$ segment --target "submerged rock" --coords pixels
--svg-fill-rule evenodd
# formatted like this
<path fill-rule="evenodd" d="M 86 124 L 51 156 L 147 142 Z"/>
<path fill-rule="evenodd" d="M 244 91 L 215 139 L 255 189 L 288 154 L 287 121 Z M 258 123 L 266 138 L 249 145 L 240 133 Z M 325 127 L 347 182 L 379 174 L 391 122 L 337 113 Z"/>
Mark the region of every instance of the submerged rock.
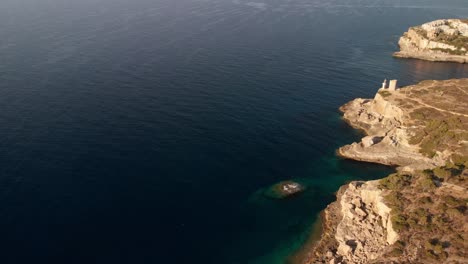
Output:
<path fill-rule="evenodd" d="M 294 181 L 289 180 L 287 181 L 283 181 L 275 184 L 271 186 L 265 190 L 264 195 L 271 198 L 282 199 L 301 192 L 305 190 L 305 186 L 304 186 L 299 183 Z"/>

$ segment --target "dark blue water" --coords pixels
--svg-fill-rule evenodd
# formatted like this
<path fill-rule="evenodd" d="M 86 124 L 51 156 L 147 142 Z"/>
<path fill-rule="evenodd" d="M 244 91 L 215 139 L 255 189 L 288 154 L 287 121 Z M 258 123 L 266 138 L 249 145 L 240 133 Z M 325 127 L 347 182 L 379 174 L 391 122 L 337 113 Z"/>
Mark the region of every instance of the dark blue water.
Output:
<path fill-rule="evenodd" d="M 349 180 L 379 178 L 389 173 L 391 168 L 337 159 L 333 153 L 336 148 L 359 138 L 358 134 L 341 121 L 336 108 L 355 97 L 372 97 L 384 78 L 398 78 L 401 84 L 411 84 L 420 80 L 468 77 L 468 67 L 463 65 L 395 59 L 391 57 L 400 34 L 410 26 L 435 19 L 468 16 L 468 4 L 465 0 L 431 1 L 264 0 L 256 2 L 245 0 L 2 0 L 0 4 L 0 263 L 282 263 L 307 239 L 318 212 L 334 199 L 333 191 Z M 285 179 L 296 179 L 309 187 L 305 193 L 289 200 L 268 200 L 258 190 Z"/>

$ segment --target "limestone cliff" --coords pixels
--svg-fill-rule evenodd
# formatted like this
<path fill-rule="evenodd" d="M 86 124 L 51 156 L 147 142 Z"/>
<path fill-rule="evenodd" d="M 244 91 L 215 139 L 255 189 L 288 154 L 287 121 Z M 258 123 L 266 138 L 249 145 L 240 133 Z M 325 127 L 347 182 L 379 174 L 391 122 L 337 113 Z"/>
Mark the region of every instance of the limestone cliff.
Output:
<path fill-rule="evenodd" d="M 329 205 L 323 213 L 323 231 L 321 239 L 315 246 L 305 263 L 466 263 L 468 258 L 465 254 L 465 245 L 468 238 L 468 190 L 468 82 L 467 78 L 442 81 L 426 81 L 396 90 L 380 89 L 373 99 L 356 99 L 344 105 L 340 109 L 344 114 L 344 119 L 352 126 L 362 130 L 368 135 L 360 141 L 340 148 L 337 152 L 344 157 L 358 160 L 398 166 L 399 172 L 381 180 L 365 182 L 353 182 L 341 188 L 337 194 L 337 201 Z"/>
<path fill-rule="evenodd" d="M 336 228 L 331 232 L 333 237 L 336 242 L 333 246 L 327 248 L 327 253 L 319 257 L 322 261 L 330 262 L 357 263 L 367 263 L 379 257 L 383 254 L 382 248 L 396 242 L 398 238 L 397 233 L 393 230 L 390 218 L 390 213 L 391 209 L 383 203 L 382 191 L 378 187 L 378 181 L 371 181 L 369 182 L 353 182 L 342 188 L 338 197 L 338 201 L 328 207 L 326 212 L 329 219 L 331 214 L 339 220 L 336 224 Z"/>
<path fill-rule="evenodd" d="M 433 61 L 446 61 L 462 63 L 468 63 L 468 20 L 452 19 L 442 19 L 422 24 L 424 25 L 409 28 L 399 40 L 400 51 L 393 54 L 395 57 L 408 58 L 414 58 Z"/>
<path fill-rule="evenodd" d="M 394 91 L 382 89 L 375 95 L 374 99 L 356 99 L 346 104 L 339 109 L 344 112 L 344 119 L 354 127 L 364 130 L 368 136 L 363 138 L 360 142 L 342 147 L 337 151 L 341 156 L 358 160 L 398 166 L 403 170 L 425 169 L 443 165 L 448 161 L 459 156 L 468 156 L 468 109 L 463 102 L 468 102 L 468 78 L 458 80 L 436 81 L 426 81 Z"/>

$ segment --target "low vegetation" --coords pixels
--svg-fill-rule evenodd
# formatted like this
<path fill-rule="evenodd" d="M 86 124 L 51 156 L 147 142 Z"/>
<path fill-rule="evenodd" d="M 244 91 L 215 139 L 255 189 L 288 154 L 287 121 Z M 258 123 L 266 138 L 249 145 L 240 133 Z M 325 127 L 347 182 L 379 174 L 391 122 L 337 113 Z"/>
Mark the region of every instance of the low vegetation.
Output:
<path fill-rule="evenodd" d="M 431 50 L 433 51 L 445 53 L 449 54 L 454 55 L 462 56 L 467 54 L 467 51 L 465 50 L 458 49 L 454 50 L 450 49 L 436 48 L 432 48 Z"/>
<path fill-rule="evenodd" d="M 458 51 L 463 52 L 465 55 L 468 49 L 468 37 L 466 37 L 462 35 L 451 35 L 443 33 L 439 33 L 435 39 L 435 41 L 436 41 L 448 44 L 453 46 L 457 48 Z M 464 51 L 461 49 L 465 49 Z"/>
<path fill-rule="evenodd" d="M 378 93 L 383 97 L 387 97 L 391 95 L 392 94 L 388 91 L 382 90 L 384 91 L 379 91 Z"/>
<path fill-rule="evenodd" d="M 409 142 L 411 144 L 419 144 L 420 148 L 420 152 L 429 157 L 433 157 L 436 153 L 436 151 L 443 151 L 444 149 L 448 149 L 452 146 L 457 145 L 460 141 L 468 139 L 468 134 L 465 130 L 463 132 L 464 122 L 459 116 L 453 116 L 447 119 L 437 118 L 438 114 L 432 115 L 432 120 L 430 117 L 432 112 L 436 111 L 432 109 L 425 108 L 421 108 L 411 113 L 411 117 L 416 120 L 416 123 L 423 125 L 415 130 Z"/>
<path fill-rule="evenodd" d="M 407 258 L 412 258 L 420 263 L 439 263 L 453 260 L 463 257 L 465 253 L 465 247 L 468 238 L 467 234 L 460 232 L 468 219 L 467 212 L 468 194 L 465 190 L 468 186 L 468 170 L 465 165 L 466 160 L 460 160 L 456 163 L 450 163 L 445 166 L 427 170 L 410 173 L 404 172 L 395 173 L 381 180 L 379 186 L 385 193 L 385 203 L 392 208 L 391 215 L 392 227 L 399 233 L 400 239 L 384 254 L 390 261 L 392 258 L 399 259 L 403 256 Z M 450 187 L 457 182 L 456 188 Z"/>
<path fill-rule="evenodd" d="M 468 156 L 468 147 L 461 142 L 468 142 L 468 109 L 465 104 L 461 103 L 467 98 L 468 92 L 467 85 L 462 79 L 451 83 L 447 82 L 443 84 L 433 83 L 428 83 L 427 86 L 419 86 L 408 89 L 405 92 L 407 99 L 398 101 L 399 107 L 403 108 L 409 115 L 408 124 L 410 135 L 408 143 L 419 146 L 422 154 L 429 157 L 434 157 L 437 153 L 445 150 L 455 153 L 460 156 L 464 157 Z"/>
<path fill-rule="evenodd" d="M 453 46 L 456 50 L 448 49 L 437 48 L 431 49 L 435 51 L 440 51 L 446 53 L 454 55 L 466 55 L 468 52 L 468 37 L 458 34 L 449 34 L 442 32 L 438 33 L 435 37 L 429 37 L 428 32 L 420 27 L 413 27 L 412 29 L 420 36 L 425 39 L 430 39 L 433 41 L 447 44 Z"/>

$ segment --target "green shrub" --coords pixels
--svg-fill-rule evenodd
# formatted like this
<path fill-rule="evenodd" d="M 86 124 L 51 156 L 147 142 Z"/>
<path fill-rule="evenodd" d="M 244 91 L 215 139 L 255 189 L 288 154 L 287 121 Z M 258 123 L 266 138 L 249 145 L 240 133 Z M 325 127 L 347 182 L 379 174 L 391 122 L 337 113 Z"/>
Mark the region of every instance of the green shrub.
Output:
<path fill-rule="evenodd" d="M 419 203 L 423 205 L 431 204 L 432 203 L 432 199 L 428 196 L 424 196 L 426 197 L 423 197 L 419 199 Z"/>
<path fill-rule="evenodd" d="M 417 145 L 417 144 L 421 143 L 425 136 L 427 136 L 427 133 L 422 129 L 418 129 L 420 130 L 415 131 L 409 140 L 409 143 L 413 145 Z"/>
<path fill-rule="evenodd" d="M 385 90 L 377 92 L 383 97 L 387 97 L 391 95 L 392 94 L 388 91 Z"/>
<path fill-rule="evenodd" d="M 431 50 L 435 51 L 439 51 L 445 53 L 447 53 L 453 55 L 465 55 L 466 53 L 467 52 L 459 49 L 454 50 L 450 49 L 436 48 L 432 48 Z"/>
<path fill-rule="evenodd" d="M 416 111 L 415 111 L 411 113 L 410 116 L 413 119 L 422 120 L 426 120 L 426 115 L 424 113 Z"/>
<path fill-rule="evenodd" d="M 386 255 L 389 257 L 398 257 L 402 256 L 404 252 L 403 249 L 399 248 L 394 248 Z"/>
<path fill-rule="evenodd" d="M 423 208 L 418 208 L 412 212 L 414 213 L 414 214 L 419 217 L 427 215 L 427 211 Z"/>
<path fill-rule="evenodd" d="M 425 191 L 429 191 L 433 190 L 437 187 L 432 176 L 427 175 L 423 175 L 420 180 L 419 182 L 419 186 Z"/>
<path fill-rule="evenodd" d="M 424 247 L 426 250 L 425 252 L 426 256 L 432 259 L 439 260 L 445 260 L 448 256 L 447 252 L 444 251 L 444 246 L 445 245 L 447 245 L 447 243 L 443 243 L 438 239 L 434 238 L 432 239 L 431 239 L 425 243 Z M 445 246 L 445 247 L 449 247 L 447 246 Z"/>
<path fill-rule="evenodd" d="M 395 173 L 397 174 L 392 174 L 385 178 L 381 180 L 380 181 L 379 187 L 383 189 L 385 189 L 394 190 L 399 189 L 405 186 L 409 186 L 411 183 L 412 175 L 401 173 Z"/>
<path fill-rule="evenodd" d="M 407 222 L 407 218 L 404 216 L 400 214 L 395 214 L 391 216 L 392 226 L 394 230 L 398 232 L 408 228 L 409 226 L 409 224 Z"/>
<path fill-rule="evenodd" d="M 401 210 L 402 204 L 404 199 L 401 193 L 396 191 L 393 191 L 384 197 L 385 204 L 386 203 L 392 207 L 392 210 L 398 211 Z"/>
<path fill-rule="evenodd" d="M 436 254 L 431 250 L 426 250 L 425 252 L 425 256 L 432 259 L 436 259 L 437 260 L 438 258 Z"/>
<path fill-rule="evenodd" d="M 465 167 L 463 164 L 456 164 L 448 162 L 446 166 L 434 168 L 433 170 L 427 170 L 423 171 L 423 174 L 428 177 L 432 177 L 433 181 L 435 179 L 441 181 L 450 181 L 448 180 L 455 181 L 453 180 L 463 181 L 463 177 L 460 177 L 464 171 Z"/>
<path fill-rule="evenodd" d="M 461 201 L 456 198 L 452 196 L 448 195 L 443 197 L 443 201 L 449 206 L 453 207 L 458 206 L 463 204 L 462 201 Z"/>
<path fill-rule="evenodd" d="M 464 121 L 459 117 L 444 118 L 444 116 L 430 108 L 421 108 L 411 114 L 412 118 L 421 118 L 422 115 L 426 127 L 421 131 L 417 131 L 411 138 L 410 143 L 414 144 L 419 141 L 420 151 L 421 153 L 429 157 L 433 157 L 437 150 L 445 149 L 448 145 L 456 143 L 464 138 L 463 133 L 459 131 L 464 129 L 463 128 Z"/>
<path fill-rule="evenodd" d="M 410 213 L 410 219 L 408 220 L 408 224 L 411 226 L 415 226 L 416 223 L 420 225 L 427 225 L 430 221 L 431 216 L 427 210 L 423 208 L 418 208 Z"/>
<path fill-rule="evenodd" d="M 449 53 L 452 54 L 457 55 L 461 55 L 465 54 L 467 49 L 468 49 L 468 37 L 466 37 L 462 35 L 451 35 L 443 33 L 441 33 L 437 36 L 436 40 L 456 47 L 457 49 L 456 51 L 452 51 L 455 53 Z M 464 47 L 465 51 L 461 51 Z"/>
<path fill-rule="evenodd" d="M 436 169 L 435 167 L 433 171 L 435 176 L 442 178 L 450 178 L 448 177 L 452 176 L 452 170 L 445 167 L 437 167 Z"/>

